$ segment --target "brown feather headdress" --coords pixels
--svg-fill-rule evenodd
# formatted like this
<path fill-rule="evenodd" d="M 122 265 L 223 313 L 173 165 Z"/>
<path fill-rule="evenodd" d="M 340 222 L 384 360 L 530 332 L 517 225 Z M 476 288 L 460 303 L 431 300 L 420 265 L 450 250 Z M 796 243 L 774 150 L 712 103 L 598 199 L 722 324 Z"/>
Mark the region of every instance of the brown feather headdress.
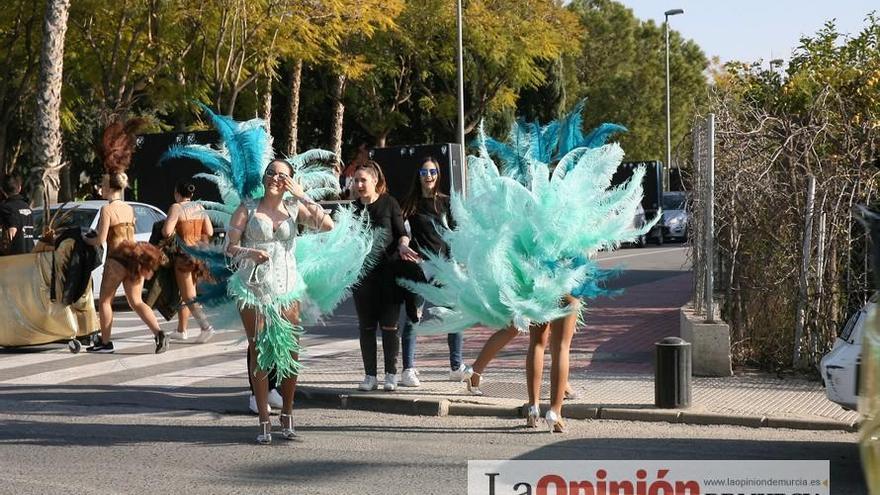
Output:
<path fill-rule="evenodd" d="M 103 133 L 101 144 L 101 151 L 104 167 L 108 174 L 114 174 L 125 173 L 130 165 L 136 142 L 135 134 L 146 122 L 142 119 L 136 118 L 124 122 L 116 121 L 107 126 Z"/>

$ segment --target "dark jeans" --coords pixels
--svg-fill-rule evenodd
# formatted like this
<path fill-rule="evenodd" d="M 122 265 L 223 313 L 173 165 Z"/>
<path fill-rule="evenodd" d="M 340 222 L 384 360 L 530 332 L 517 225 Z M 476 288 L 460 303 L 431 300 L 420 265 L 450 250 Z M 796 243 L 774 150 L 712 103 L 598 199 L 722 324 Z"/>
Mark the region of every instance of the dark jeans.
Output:
<path fill-rule="evenodd" d="M 417 312 L 411 312 L 409 306 L 407 309 L 407 318 L 403 328 L 401 337 L 402 341 L 402 351 L 403 369 L 409 369 L 414 368 L 415 351 L 416 343 L 416 335 L 413 331 L 413 326 L 416 322 L 411 319 L 413 314 L 417 313 L 421 315 L 424 306 L 423 301 L 419 296 L 413 295 L 419 307 Z M 447 335 L 447 339 L 449 351 L 450 366 L 452 370 L 458 370 L 462 362 L 463 333 L 452 333 Z"/>
<path fill-rule="evenodd" d="M 388 295 L 390 291 L 386 288 L 382 287 L 380 282 L 373 280 L 365 280 L 355 291 L 353 296 L 358 317 L 360 333 L 360 343 L 365 373 L 369 376 L 377 376 L 377 344 L 376 337 L 377 327 L 393 327 L 394 330 L 381 329 L 384 358 L 384 370 L 386 374 L 397 374 L 396 361 L 400 345 L 397 327 L 400 311 L 400 303 L 390 302 Z"/>

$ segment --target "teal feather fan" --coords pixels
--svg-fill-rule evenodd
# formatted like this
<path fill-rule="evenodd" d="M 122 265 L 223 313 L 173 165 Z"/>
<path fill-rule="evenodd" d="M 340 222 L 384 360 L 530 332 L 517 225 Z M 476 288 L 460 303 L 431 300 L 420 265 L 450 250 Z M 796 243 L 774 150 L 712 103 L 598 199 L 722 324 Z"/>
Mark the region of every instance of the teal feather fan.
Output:
<path fill-rule="evenodd" d="M 347 296 L 352 285 L 359 281 L 375 239 L 364 215 L 355 215 L 351 209 L 339 209 L 335 216 L 335 228 L 328 232 L 307 232 L 297 237 L 293 256 L 296 260 L 297 276 L 294 290 L 286 294 L 258 294 L 238 276 L 232 277 L 242 261 L 228 257 L 224 245 L 186 248 L 188 253 L 204 262 L 211 275 L 211 281 L 200 284 L 198 300 L 207 306 L 226 308 L 218 312 L 228 314 L 230 307 L 251 306 L 264 316 L 262 329 L 256 339 L 258 368 L 264 370 L 275 368 L 279 379 L 297 374 L 301 365 L 290 355 L 301 352 L 299 341 L 303 331 L 302 327 L 290 324 L 282 315 L 294 303 L 300 303 L 300 317 L 305 324 L 316 322 L 329 313 Z M 221 143 L 218 148 L 198 145 L 172 147 L 163 157 L 163 161 L 173 158 L 186 158 L 199 161 L 212 172 L 196 176 L 212 182 L 220 192 L 221 202 L 202 202 L 213 223 L 227 226 L 232 215 L 241 204 L 255 206 L 263 194 L 262 178 L 268 164 L 274 157 L 271 140 L 263 122 L 258 119 L 240 122 L 226 116 L 220 116 L 201 106 L 220 135 Z M 334 154 L 324 150 L 311 150 L 286 159 L 293 171 L 293 179 L 300 184 L 310 199 L 319 200 L 339 193 L 338 179 L 324 163 L 337 161 Z"/>
<path fill-rule="evenodd" d="M 605 127 L 584 137 L 579 128 L 582 103 L 565 120 L 542 127 L 528 124 L 517 122 L 509 136 L 521 141 L 502 143 L 485 138 L 481 127 L 477 145 L 479 154 L 468 159 L 468 197 L 452 194 L 451 209 L 457 228 L 440 233 L 449 246 L 449 258 L 428 255 L 425 263 L 434 276 L 432 284 L 398 281 L 435 305 L 430 311 L 433 318 L 420 323 L 418 331 L 422 333 L 458 332 L 477 325 L 500 328 L 512 325 L 524 332 L 531 323 L 550 321 L 564 316 L 568 310 L 559 306 L 566 294 L 588 299 L 606 293 L 598 283 L 612 272 L 598 267 L 589 257 L 601 249 L 612 249 L 649 231 L 657 219 L 640 228 L 631 227 L 642 194 L 643 169 L 639 169 L 627 183 L 610 188 L 611 180 L 623 157 L 620 145 L 584 146 L 606 140 L 609 132 L 622 127 Z M 565 152 L 551 174 L 550 161 L 562 147 L 581 144 Z M 500 167 L 492 160 L 491 153 L 499 157 Z"/>

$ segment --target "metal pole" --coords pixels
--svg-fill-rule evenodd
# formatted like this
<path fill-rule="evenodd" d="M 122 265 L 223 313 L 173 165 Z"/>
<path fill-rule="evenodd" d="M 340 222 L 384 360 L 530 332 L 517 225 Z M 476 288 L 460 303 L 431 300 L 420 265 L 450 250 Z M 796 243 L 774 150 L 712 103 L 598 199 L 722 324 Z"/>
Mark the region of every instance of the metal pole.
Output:
<path fill-rule="evenodd" d="M 705 244 L 703 240 L 704 224 L 698 223 L 704 218 L 699 212 L 703 210 L 703 205 L 705 197 L 703 183 L 703 172 L 702 161 L 703 157 L 704 119 L 697 117 L 693 129 L 693 161 L 695 182 L 693 186 L 695 196 L 692 210 L 693 232 L 691 239 L 693 268 L 694 272 L 693 283 L 694 308 L 697 315 L 701 314 L 704 308 L 703 299 L 703 284 L 705 280 L 702 261 L 702 251 Z"/>
<path fill-rule="evenodd" d="M 464 107 L 463 47 L 463 29 L 462 0 L 457 0 L 457 84 L 458 110 L 457 133 L 457 139 L 460 146 L 460 161 L 463 173 L 461 178 L 462 182 L 462 195 L 466 194 L 467 172 L 467 165 L 465 160 L 465 156 Z"/>
<path fill-rule="evenodd" d="M 793 353 L 793 367 L 799 366 L 801 359 L 800 345 L 803 336 L 804 322 L 805 317 L 804 313 L 806 304 L 808 276 L 810 265 L 811 244 L 813 216 L 815 198 L 816 180 L 811 174 L 808 178 L 808 190 L 805 214 L 805 223 L 802 248 L 802 265 L 800 270 L 799 285 L 799 291 L 797 304 L 796 323 Z"/>
<path fill-rule="evenodd" d="M 715 114 L 708 114 L 708 147 L 706 195 L 706 204 L 705 208 L 706 214 L 706 252 L 704 253 L 706 274 L 705 299 L 706 303 L 706 321 L 710 323 L 714 322 L 714 200 L 714 165 L 715 155 L 714 151 L 715 135 Z"/>
<path fill-rule="evenodd" d="M 665 16 L 664 28 L 665 32 L 665 71 L 666 93 L 666 141 L 665 186 L 662 190 L 670 191 L 671 145 L 671 127 L 670 104 L 670 78 L 669 55 L 669 14 Z"/>

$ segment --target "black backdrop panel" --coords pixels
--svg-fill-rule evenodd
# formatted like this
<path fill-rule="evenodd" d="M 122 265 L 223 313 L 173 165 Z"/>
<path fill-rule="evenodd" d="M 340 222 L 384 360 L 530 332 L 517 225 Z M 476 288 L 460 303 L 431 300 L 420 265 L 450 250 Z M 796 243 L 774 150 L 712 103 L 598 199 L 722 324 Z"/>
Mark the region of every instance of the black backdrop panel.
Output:
<path fill-rule="evenodd" d="M 451 189 L 461 192 L 464 186 L 464 171 L 460 157 L 460 148 L 459 144 L 442 143 L 436 144 L 402 146 L 372 149 L 370 153 L 371 159 L 379 163 L 386 177 L 389 191 L 398 201 L 402 201 L 411 188 L 420 167 L 426 157 L 431 156 L 440 164 L 441 176 L 440 187 L 442 192 L 449 194 Z"/>
<path fill-rule="evenodd" d="M 662 194 L 662 167 L 660 161 L 645 161 L 641 162 L 624 162 L 620 164 L 612 179 L 612 185 L 616 186 L 624 183 L 632 176 L 635 169 L 640 166 L 645 166 L 646 172 L 643 181 L 643 189 L 644 195 L 642 201 L 642 207 L 646 212 L 655 211 L 660 208 L 660 201 Z"/>
<path fill-rule="evenodd" d="M 138 136 L 136 149 L 129 172 L 131 188 L 128 192 L 129 199 L 153 205 L 165 211 L 173 202 L 173 188 L 177 181 L 183 179 L 191 179 L 196 187 L 195 199 L 220 201 L 219 192 L 214 184 L 202 179 L 192 179 L 195 173 L 211 172 L 197 161 L 186 159 L 169 160 L 160 166 L 159 161 L 163 154 L 173 145 L 200 144 L 216 145 L 220 140 L 216 131 L 199 131 L 197 132 L 146 134 Z"/>

